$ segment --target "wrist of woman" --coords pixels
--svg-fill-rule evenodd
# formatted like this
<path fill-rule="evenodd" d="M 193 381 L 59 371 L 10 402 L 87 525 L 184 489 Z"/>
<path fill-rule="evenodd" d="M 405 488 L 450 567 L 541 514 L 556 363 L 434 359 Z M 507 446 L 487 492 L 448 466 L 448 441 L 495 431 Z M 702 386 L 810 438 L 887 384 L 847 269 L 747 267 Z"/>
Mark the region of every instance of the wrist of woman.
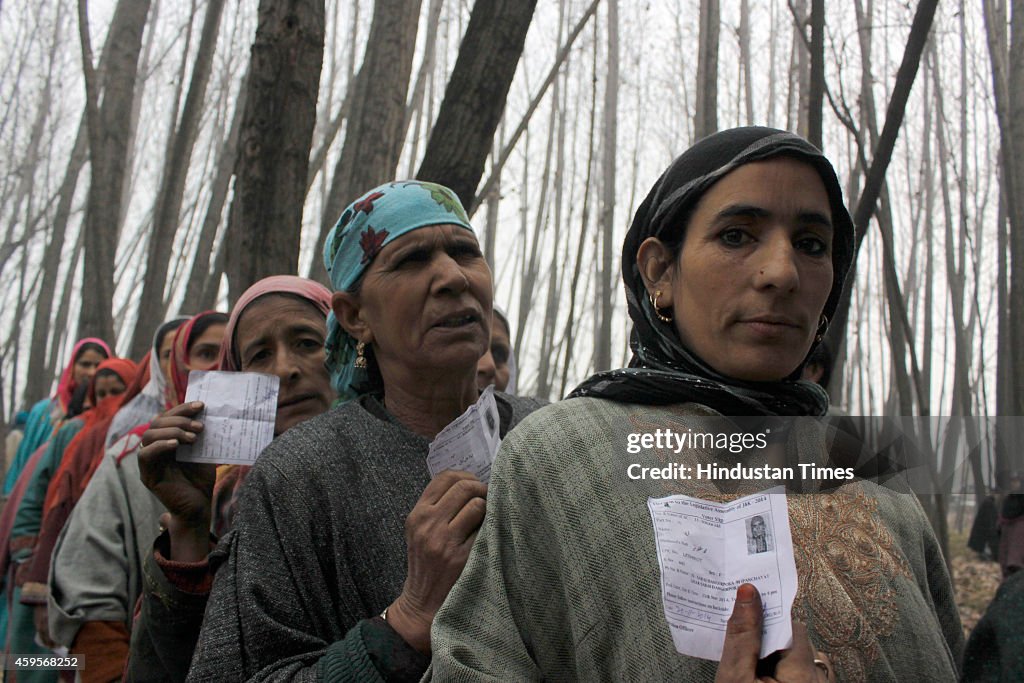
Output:
<path fill-rule="evenodd" d="M 175 515 L 171 514 L 167 520 L 167 529 L 169 538 L 170 554 L 166 559 L 178 562 L 199 562 L 206 558 L 210 550 L 210 514 L 200 515 L 195 519 L 185 520 Z"/>
<path fill-rule="evenodd" d="M 432 620 L 413 608 L 404 600 L 403 596 L 399 596 L 391 605 L 387 607 L 383 615 L 387 624 L 410 646 L 417 651 L 427 655 L 431 654 L 430 631 Z"/>

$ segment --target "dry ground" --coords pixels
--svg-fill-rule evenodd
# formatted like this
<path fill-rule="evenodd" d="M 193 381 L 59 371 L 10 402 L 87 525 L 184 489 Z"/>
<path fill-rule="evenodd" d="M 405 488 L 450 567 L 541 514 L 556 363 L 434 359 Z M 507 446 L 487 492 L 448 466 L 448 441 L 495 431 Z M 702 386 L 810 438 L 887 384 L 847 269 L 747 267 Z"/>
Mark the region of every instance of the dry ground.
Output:
<path fill-rule="evenodd" d="M 966 547 L 966 534 L 959 534 L 951 529 L 950 538 L 950 552 L 952 560 L 954 589 L 961 619 L 966 637 L 983 614 L 990 601 L 994 596 L 1001 580 L 1000 568 L 996 562 L 982 560 L 979 555 Z"/>

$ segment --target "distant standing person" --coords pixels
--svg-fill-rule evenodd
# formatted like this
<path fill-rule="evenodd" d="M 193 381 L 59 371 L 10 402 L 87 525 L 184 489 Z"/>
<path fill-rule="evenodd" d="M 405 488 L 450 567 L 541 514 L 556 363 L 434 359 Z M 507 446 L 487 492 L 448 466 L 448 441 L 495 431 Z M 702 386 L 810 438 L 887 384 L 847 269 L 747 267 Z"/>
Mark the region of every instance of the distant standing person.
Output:
<path fill-rule="evenodd" d="M 1024 568 L 1024 493 L 1021 486 L 1021 478 L 1019 473 L 1013 473 L 1010 478 L 1009 485 L 1009 490 L 1002 504 L 999 521 L 999 541 L 998 558 L 1004 580 L 1011 574 Z"/>
<path fill-rule="evenodd" d="M 477 380 L 478 388 L 482 390 L 493 384 L 497 390 L 512 395 L 516 394 L 516 380 L 517 370 L 511 342 L 511 332 L 507 317 L 495 307 L 493 314 L 490 345 L 487 351 L 478 362 L 477 369 Z"/>
<path fill-rule="evenodd" d="M 12 460 L 24 436 L 25 426 L 29 415 L 28 411 L 18 411 L 11 428 L 5 439 L 4 462 L 4 472 L 5 476 Z"/>

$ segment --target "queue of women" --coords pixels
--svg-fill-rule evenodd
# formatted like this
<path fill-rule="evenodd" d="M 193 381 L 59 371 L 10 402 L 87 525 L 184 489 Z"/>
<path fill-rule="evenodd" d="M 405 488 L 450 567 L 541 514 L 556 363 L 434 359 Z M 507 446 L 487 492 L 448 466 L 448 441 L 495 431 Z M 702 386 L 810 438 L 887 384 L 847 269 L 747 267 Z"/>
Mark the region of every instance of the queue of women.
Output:
<path fill-rule="evenodd" d="M 332 288 L 288 274 L 266 278 L 246 291 L 227 315 L 213 312 L 172 320 L 155 331 L 151 355 L 138 364 L 116 358 L 101 340 L 79 341 L 52 397 L 34 406 L 4 486 L 6 652 L 22 654 L 67 650 L 83 656 L 82 681 L 455 680 L 956 681 L 964 641 L 945 562 L 917 499 L 859 480 L 825 494 L 786 494 L 798 577 L 790 647 L 761 659 L 762 603 L 754 585 L 739 585 L 719 662 L 678 654 L 665 616 L 647 490 L 617 486 L 616 452 L 629 425 L 668 426 L 699 416 L 822 416 L 829 409 L 826 393 L 799 374 L 834 312 L 852 260 L 854 233 L 834 170 L 818 150 L 797 135 L 764 128 L 741 128 L 710 135 L 673 161 L 634 216 L 622 250 L 622 273 L 633 330 L 631 367 L 597 374 L 556 404 L 516 396 L 509 324 L 493 307 L 492 276 L 471 225 L 455 193 L 431 182 L 398 181 L 372 189 L 346 208 L 326 241 L 324 257 Z M 184 400 L 189 370 L 208 369 L 275 374 L 281 381 L 273 439 L 252 468 L 178 462 L 176 451 L 203 431 L 204 405 Z M 433 438 L 468 408 L 493 383 L 503 441 L 487 485 L 468 472 L 447 471 L 431 479 L 424 462 Z M 681 482 L 674 492 L 721 502 L 765 488 L 764 483 L 718 488 L 714 482 Z M 822 462 L 822 439 L 805 432 L 790 439 L 783 457 Z M 7 672 L 18 681 L 57 680 L 53 670 Z M 684 451 L 690 462 L 712 456 Z"/>

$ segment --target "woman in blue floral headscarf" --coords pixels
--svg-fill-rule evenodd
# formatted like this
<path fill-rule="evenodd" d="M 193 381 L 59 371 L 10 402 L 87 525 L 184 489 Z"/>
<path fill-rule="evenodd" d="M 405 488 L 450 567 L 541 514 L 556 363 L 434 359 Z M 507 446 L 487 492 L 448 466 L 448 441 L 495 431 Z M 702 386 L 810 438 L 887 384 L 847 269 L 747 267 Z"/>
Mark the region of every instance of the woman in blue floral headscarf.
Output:
<path fill-rule="evenodd" d="M 434 615 L 463 567 L 483 515 L 486 486 L 466 472 L 444 472 L 431 482 L 425 462 L 431 439 L 477 400 L 476 363 L 488 348 L 492 311 L 492 277 L 461 203 L 450 189 L 431 183 L 402 180 L 377 187 L 347 207 L 326 241 L 324 259 L 334 290 L 326 344 L 326 363 L 343 404 L 286 432 L 266 449 L 248 476 L 233 529 L 220 545 L 224 564 L 218 571 L 189 680 L 243 680 L 254 676 L 365 680 L 418 680 L 430 662 L 429 628 Z M 503 435 L 538 403 L 498 393 L 496 397 Z"/>

